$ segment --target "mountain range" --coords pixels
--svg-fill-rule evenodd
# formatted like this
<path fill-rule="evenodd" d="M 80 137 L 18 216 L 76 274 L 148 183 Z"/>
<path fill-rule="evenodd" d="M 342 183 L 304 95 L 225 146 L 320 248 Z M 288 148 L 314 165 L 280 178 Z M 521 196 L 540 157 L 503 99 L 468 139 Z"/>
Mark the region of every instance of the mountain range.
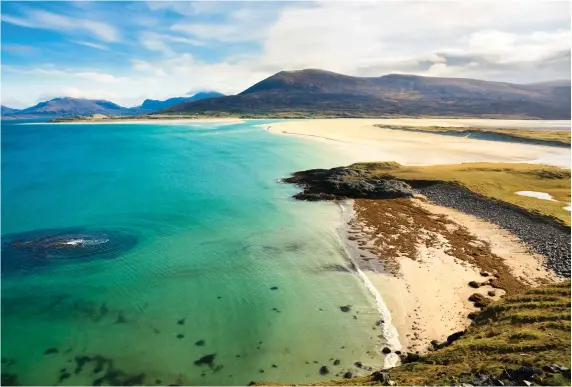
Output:
<path fill-rule="evenodd" d="M 526 84 L 487 81 L 463 78 L 448 78 L 393 74 L 377 77 L 355 77 L 322 70 L 307 69 L 296 71 L 282 71 L 255 84 L 237 95 L 226 96 L 217 92 L 202 92 L 189 97 L 175 97 L 163 101 L 147 99 L 140 106 L 128 108 L 103 100 L 91 100 L 66 97 L 53 99 L 22 110 L 12 109 L 2 105 L 2 118 L 45 118 L 68 117 L 79 115 L 103 114 L 112 116 L 149 114 L 236 115 L 251 117 L 371 117 L 396 116 L 443 116 L 540 119 L 570 119 L 570 79 Z"/>
<path fill-rule="evenodd" d="M 206 92 L 200 92 L 189 97 L 181 97 L 171 98 L 163 101 L 147 99 L 139 106 L 129 108 L 121 106 L 109 101 L 66 97 L 55 98 L 48 101 L 41 102 L 33 106 L 23 109 L 13 109 L 5 106 L 1 106 L 2 119 L 50 118 L 79 116 L 83 116 L 95 114 L 101 114 L 114 116 L 148 114 L 185 102 L 195 101 L 206 98 L 214 98 L 224 96 L 224 94 L 212 91 Z"/>
<path fill-rule="evenodd" d="M 223 114 L 273 116 L 377 117 L 390 115 L 413 116 L 456 116 L 557 119 L 570 119 L 570 80 L 555 81 L 527 84 L 519 84 L 460 78 L 443 78 L 393 74 L 377 77 L 355 77 L 314 69 L 295 71 L 282 71 L 259 82 L 237 95 L 182 103 L 160 111 L 164 113 L 218 115 Z"/>

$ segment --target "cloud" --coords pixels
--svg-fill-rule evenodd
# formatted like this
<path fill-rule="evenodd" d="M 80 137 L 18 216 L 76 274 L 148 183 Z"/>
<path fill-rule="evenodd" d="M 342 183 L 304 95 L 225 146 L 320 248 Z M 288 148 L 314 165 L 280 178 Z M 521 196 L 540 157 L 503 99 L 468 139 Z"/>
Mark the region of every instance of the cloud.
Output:
<path fill-rule="evenodd" d="M 104 45 L 96 43 L 84 41 L 71 41 L 74 43 L 85 46 L 95 48 L 101 50 L 109 50 L 110 48 Z"/>
<path fill-rule="evenodd" d="M 26 8 L 22 13 L 26 16 L 19 17 L 3 14 L 1 20 L 5 22 L 23 27 L 51 30 L 61 32 L 70 32 L 83 31 L 94 37 L 107 42 L 117 42 L 119 39 L 119 31 L 113 26 L 102 22 L 79 18 L 65 16 L 61 14 L 54 13 L 43 10 Z"/>
<path fill-rule="evenodd" d="M 174 44 L 178 44 L 194 46 L 203 46 L 206 44 L 198 40 L 180 36 L 176 36 L 146 31 L 145 31 L 139 36 L 139 41 L 143 47 L 151 51 L 157 51 L 169 55 L 175 52 L 171 46 Z"/>
<path fill-rule="evenodd" d="M 87 35 L 73 38 L 75 43 L 92 47 L 119 37 L 120 27 L 122 36 L 129 37 L 121 47 L 128 60 L 111 50 L 94 53 L 106 68 L 69 68 L 69 61 L 60 66 L 43 66 L 33 62 L 20 73 L 5 68 L 3 89 L 19 100 L 34 100 L 40 93 L 71 88 L 85 94 L 91 89 L 117 96 L 112 100 L 123 105 L 137 105 L 145 98 L 163 99 L 205 89 L 234 94 L 279 71 L 307 68 L 319 68 L 359 76 L 379 76 L 390 73 L 408 73 L 421 75 L 466 77 L 523 83 L 570 77 L 570 5 L 564 2 L 522 1 L 516 2 L 396 2 L 191 2 L 109 3 L 104 11 L 84 12 L 96 23 L 107 25 L 111 30 L 69 16 L 18 12 L 24 16 L 2 15 L 4 21 L 19 25 Z M 154 21 L 152 27 L 135 21 L 147 18 Z M 112 7 L 132 7 L 132 12 Z M 90 3 L 83 7 L 92 10 Z"/>

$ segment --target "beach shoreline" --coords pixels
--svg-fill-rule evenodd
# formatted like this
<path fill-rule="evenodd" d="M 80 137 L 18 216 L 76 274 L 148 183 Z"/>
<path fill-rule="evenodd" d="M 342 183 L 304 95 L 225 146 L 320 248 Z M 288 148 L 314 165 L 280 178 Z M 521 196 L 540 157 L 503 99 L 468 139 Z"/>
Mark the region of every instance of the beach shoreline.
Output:
<path fill-rule="evenodd" d="M 382 331 L 391 353 L 386 359 L 384 367 L 389 368 L 399 363 L 397 354 L 413 353 L 424 354 L 438 343 L 449 342 L 449 336 L 464 331 L 472 322 L 471 317 L 483 307 L 475 298 L 486 304 L 509 294 L 515 294 L 517 287 L 523 289 L 560 281 L 553 270 L 546 268 L 547 260 L 516 235 L 487 218 L 479 218 L 446 205 L 439 205 L 421 194 L 412 199 L 357 199 L 337 201 L 342 209 L 343 225 L 338 231 L 345 245 L 346 252 L 357 274 L 363 277 L 365 285 L 377 301 L 383 320 Z M 340 151 L 338 166 L 352 162 L 390 160 L 406 165 L 457 164 L 476 161 L 545 164 L 569 167 L 569 149 L 527 144 L 499 142 L 441 136 L 437 134 L 401 132 L 372 127 L 381 120 L 350 120 L 339 119 L 278 122 L 260 126 L 270 133 L 295 136 L 306 140 L 319 141 Z M 409 245 L 402 252 L 384 241 L 395 240 L 395 245 Z M 475 259 L 471 254 L 482 255 Z M 398 221 L 400 214 L 405 217 Z"/>
<path fill-rule="evenodd" d="M 293 120 L 276 122 L 269 125 L 263 125 L 268 132 L 280 135 L 287 135 L 321 142 L 337 149 L 344 155 L 344 161 L 357 162 L 380 161 L 390 160 L 405 165 L 414 165 L 418 166 L 446 164 L 457 164 L 469 162 L 501 162 L 543 164 L 571 168 L 570 148 L 512 142 L 504 142 L 443 135 L 426 132 L 401 131 L 376 127 L 373 125 L 386 125 L 389 120 L 377 119 L 316 119 L 314 120 Z M 485 120 L 490 125 L 496 124 L 502 126 L 503 120 Z M 419 119 L 417 123 L 428 125 L 435 121 Z M 463 125 L 462 120 L 453 123 L 457 126 Z M 484 121 L 478 124 L 485 126 Z M 442 121 L 436 121 L 442 125 Z"/>

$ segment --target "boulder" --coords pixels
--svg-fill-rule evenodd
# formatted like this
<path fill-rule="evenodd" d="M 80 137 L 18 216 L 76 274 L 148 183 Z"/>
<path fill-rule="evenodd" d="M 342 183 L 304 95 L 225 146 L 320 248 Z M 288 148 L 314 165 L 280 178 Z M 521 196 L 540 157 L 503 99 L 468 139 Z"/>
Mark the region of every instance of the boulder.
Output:
<path fill-rule="evenodd" d="M 328 367 L 324 365 L 320 368 L 319 372 L 321 375 L 325 375 L 329 373 L 329 371 Z"/>

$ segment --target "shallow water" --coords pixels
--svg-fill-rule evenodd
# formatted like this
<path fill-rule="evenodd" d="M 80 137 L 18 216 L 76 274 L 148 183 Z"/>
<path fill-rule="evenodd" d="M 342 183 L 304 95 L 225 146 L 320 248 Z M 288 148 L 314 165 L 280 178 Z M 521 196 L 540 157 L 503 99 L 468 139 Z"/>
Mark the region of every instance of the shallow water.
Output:
<path fill-rule="evenodd" d="M 2 271 L 2 372 L 15 375 L 20 383 L 33 385 L 158 384 L 244 385 L 253 380 L 306 382 L 333 379 L 343 371 L 364 372 L 352 365 L 358 361 L 371 366 L 383 365 L 381 328 L 374 325 L 379 316 L 373 297 L 355 273 L 342 269 L 349 265 L 336 229 L 340 224 L 340 210 L 335 204 L 294 202 L 289 198 L 297 189 L 276 180 L 298 169 L 333 166 L 344 163 L 323 144 L 268 133 L 258 126 L 259 121 L 240 124 L 151 125 L 145 124 L 67 125 L 2 123 L 2 255 L 11 259 L 11 269 Z M 86 250 L 79 240 L 106 240 L 106 248 Z M 322 376 L 318 371 L 325 364 L 331 372 Z M 351 305 L 351 312 L 341 312 L 341 305 Z M 333 359 L 341 359 L 340 366 L 332 366 Z"/>

